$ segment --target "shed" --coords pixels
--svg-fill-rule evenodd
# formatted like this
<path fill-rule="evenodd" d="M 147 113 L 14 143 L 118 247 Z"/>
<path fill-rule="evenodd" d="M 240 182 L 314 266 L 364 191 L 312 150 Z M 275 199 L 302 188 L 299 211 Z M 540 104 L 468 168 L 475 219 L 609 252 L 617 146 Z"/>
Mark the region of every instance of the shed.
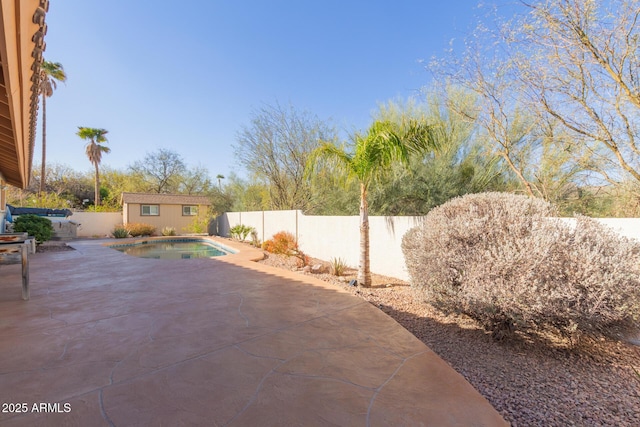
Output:
<path fill-rule="evenodd" d="M 207 218 L 211 202 L 207 196 L 176 194 L 136 193 L 124 192 L 121 199 L 123 207 L 123 223 L 143 223 L 153 225 L 159 232 L 165 227 L 173 227 L 178 234 L 189 232 L 190 225 L 197 221 L 202 221 Z"/>

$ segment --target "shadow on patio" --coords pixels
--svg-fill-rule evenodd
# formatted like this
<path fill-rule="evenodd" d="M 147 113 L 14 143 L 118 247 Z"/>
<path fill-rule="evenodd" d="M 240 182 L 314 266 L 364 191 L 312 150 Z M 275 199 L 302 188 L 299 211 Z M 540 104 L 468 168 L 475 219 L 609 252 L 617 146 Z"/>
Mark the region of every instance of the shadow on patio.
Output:
<path fill-rule="evenodd" d="M 20 265 L 0 266 L 0 387 L 3 403 L 27 403 L 27 413 L 0 412 L 1 425 L 246 425 L 387 425 L 486 426 L 507 425 L 489 403 L 439 357 L 388 316 L 366 302 L 315 279 L 245 261 L 226 262 L 215 259 L 159 260 L 134 258 L 103 246 L 104 241 L 81 240 L 70 243 L 76 251 L 36 254 L 31 257 L 31 301 L 20 300 Z M 51 404 L 44 413 L 32 410 L 41 403 Z"/>

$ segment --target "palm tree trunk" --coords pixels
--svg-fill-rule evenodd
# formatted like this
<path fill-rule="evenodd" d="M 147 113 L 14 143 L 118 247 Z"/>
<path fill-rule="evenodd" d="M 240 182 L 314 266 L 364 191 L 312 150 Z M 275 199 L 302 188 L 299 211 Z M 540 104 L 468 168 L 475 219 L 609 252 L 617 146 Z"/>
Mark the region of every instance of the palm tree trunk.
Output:
<path fill-rule="evenodd" d="M 96 207 L 100 205 L 100 188 L 99 167 L 97 161 L 95 164 L 95 199 L 94 206 Z"/>
<path fill-rule="evenodd" d="M 46 162 L 46 95 L 44 92 L 42 95 L 42 157 L 41 170 L 39 192 L 40 197 L 45 190 Z"/>
<path fill-rule="evenodd" d="M 369 252 L 369 229 L 367 195 L 367 189 L 364 183 L 361 183 L 360 194 L 361 192 L 360 211 L 360 260 L 357 281 L 360 286 L 367 287 L 371 287 L 370 259 Z"/>

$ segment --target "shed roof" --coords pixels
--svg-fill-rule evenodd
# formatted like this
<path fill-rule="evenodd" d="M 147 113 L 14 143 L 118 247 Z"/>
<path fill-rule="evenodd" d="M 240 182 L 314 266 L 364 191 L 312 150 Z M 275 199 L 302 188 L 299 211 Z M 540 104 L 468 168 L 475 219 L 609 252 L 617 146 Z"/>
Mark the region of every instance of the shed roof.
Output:
<path fill-rule="evenodd" d="M 122 195 L 122 203 L 151 204 L 165 204 L 188 205 L 211 205 L 210 199 L 206 196 L 193 195 L 175 194 L 142 193 L 136 193 L 124 192 Z"/>

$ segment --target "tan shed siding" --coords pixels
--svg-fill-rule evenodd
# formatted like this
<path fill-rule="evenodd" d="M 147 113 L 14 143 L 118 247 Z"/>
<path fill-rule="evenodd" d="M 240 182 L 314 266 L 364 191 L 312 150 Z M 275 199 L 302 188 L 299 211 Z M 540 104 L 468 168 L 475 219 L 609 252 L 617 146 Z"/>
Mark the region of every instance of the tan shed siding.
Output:
<path fill-rule="evenodd" d="M 204 213 L 206 213 L 206 206 L 199 206 L 199 216 L 182 216 L 182 205 L 167 205 L 163 204 L 159 205 L 159 215 L 141 215 L 141 204 L 135 203 L 126 203 L 125 208 L 128 212 L 127 221 L 131 223 L 143 223 L 152 225 L 157 228 L 156 233 L 159 235 L 164 227 L 174 227 L 179 235 L 189 232 L 186 229 L 194 220 Z M 143 203 L 146 205 L 155 203 Z"/>

